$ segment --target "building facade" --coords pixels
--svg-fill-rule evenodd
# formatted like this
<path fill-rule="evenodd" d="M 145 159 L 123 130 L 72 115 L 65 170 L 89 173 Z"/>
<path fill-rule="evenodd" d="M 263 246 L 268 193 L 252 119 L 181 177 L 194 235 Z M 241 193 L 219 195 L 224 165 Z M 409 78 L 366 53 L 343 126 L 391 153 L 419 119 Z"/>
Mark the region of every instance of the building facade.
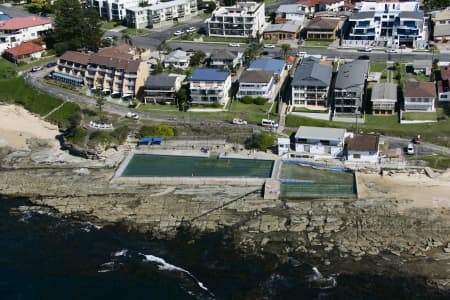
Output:
<path fill-rule="evenodd" d="M 339 28 L 340 19 L 336 18 L 315 18 L 305 27 L 306 35 L 306 39 L 312 39 L 316 40 L 320 39 L 327 40 L 332 40 L 336 39 Z"/>
<path fill-rule="evenodd" d="M 162 2 L 147 6 L 136 6 L 127 8 L 125 17 L 127 25 L 130 27 L 140 29 L 157 27 L 166 24 L 170 24 L 183 21 L 197 14 L 197 0 L 172 0 L 174 1 Z"/>
<path fill-rule="evenodd" d="M 206 21 L 208 31 L 208 35 L 212 36 L 235 37 L 255 37 L 263 32 L 265 25 L 265 6 L 264 2 L 260 3 L 254 2 L 238 2 L 233 6 L 218 7 Z"/>
<path fill-rule="evenodd" d="M 226 71 L 222 71 L 218 69 L 198 68 L 193 73 L 189 81 L 189 85 L 191 102 L 201 104 L 216 103 L 225 104 L 228 100 L 229 91 L 231 87 L 231 77 L 230 73 Z"/>
<path fill-rule="evenodd" d="M 184 76 L 173 74 L 160 73 L 156 75 L 150 75 L 146 81 L 143 90 L 143 97 L 142 99 L 144 103 L 173 103 L 176 97 L 176 93 L 179 91 Z"/>
<path fill-rule="evenodd" d="M 441 81 L 440 79 L 437 83 L 438 96 L 439 102 L 445 103 L 449 103 L 450 101 L 450 65 L 444 65 L 440 67 Z"/>
<path fill-rule="evenodd" d="M 277 41 L 281 40 L 285 40 L 294 41 L 297 39 L 297 35 L 300 30 L 301 26 L 301 24 L 297 22 L 291 21 L 289 21 L 289 22 L 281 24 L 271 24 L 266 27 L 263 34 L 263 38 L 266 39 L 277 40 Z"/>
<path fill-rule="evenodd" d="M 361 134 L 354 135 L 352 134 L 346 138 L 344 150 L 344 155 L 348 161 L 359 162 L 366 162 L 377 163 L 379 158 L 379 135 Z"/>
<path fill-rule="evenodd" d="M 392 83 L 377 83 L 373 85 L 372 90 L 371 100 L 372 104 L 372 114 L 379 115 L 392 115 L 395 111 L 397 100 L 397 85 Z"/>
<path fill-rule="evenodd" d="M 126 9 L 131 7 L 135 7 L 139 6 L 142 1 L 138 0 L 90 0 L 89 6 L 97 11 L 98 11 L 99 15 L 104 18 L 108 20 L 124 20 L 126 15 Z M 148 5 L 152 5 L 158 3 L 158 0 L 147 0 Z"/>
<path fill-rule="evenodd" d="M 226 70 L 235 70 L 238 66 L 243 64 L 243 53 L 241 52 L 237 52 L 225 50 L 217 50 L 212 52 L 209 58 L 209 66 L 213 68 L 220 68 Z"/>
<path fill-rule="evenodd" d="M 274 90 L 275 82 L 274 77 L 272 72 L 268 71 L 243 71 L 239 79 L 239 90 L 237 94 L 237 98 L 242 98 L 247 96 L 255 98 L 260 97 L 264 98 L 270 101 L 274 99 Z"/>
<path fill-rule="evenodd" d="M 275 24 L 283 24 L 287 22 L 292 21 L 300 23 L 300 25 L 303 25 L 305 16 L 307 9 L 308 8 L 304 6 L 299 4 L 288 4 L 284 5 L 281 5 L 277 8 L 275 18 Z"/>
<path fill-rule="evenodd" d="M 419 10 L 419 1 L 409 1 L 407 2 L 362 2 L 359 12 L 352 14 L 349 19 L 349 28 L 348 33 L 345 38 L 344 45 L 363 46 L 367 45 L 381 47 L 397 48 L 403 44 L 416 48 L 426 48 L 428 44 L 428 28 L 427 21 L 423 11 Z"/>
<path fill-rule="evenodd" d="M 25 42 L 15 47 L 6 49 L 3 55 L 11 61 L 15 63 L 32 59 L 37 59 L 41 58 L 43 53 L 45 52 L 45 48 L 38 44 L 36 44 L 31 41 Z"/>
<path fill-rule="evenodd" d="M 434 36 L 434 42 L 439 43 L 446 43 L 450 41 L 450 9 L 447 9 L 436 13 L 432 19 L 433 19 L 434 25 L 433 38 Z"/>
<path fill-rule="evenodd" d="M 300 126 L 295 135 L 295 152 L 315 156 L 328 156 L 335 157 L 343 154 L 346 133 L 346 129 L 336 128 L 316 127 L 304 126 Z"/>
<path fill-rule="evenodd" d="M 178 68 L 185 69 L 189 67 L 190 60 L 190 56 L 184 51 L 180 50 L 175 50 L 167 55 L 164 60 L 163 63 L 165 68 L 167 68 L 172 65 L 173 67 Z"/>
<path fill-rule="evenodd" d="M 435 84 L 432 82 L 405 82 L 403 87 L 404 103 L 404 111 L 432 112 L 435 111 L 435 103 L 436 95 Z"/>
<path fill-rule="evenodd" d="M 21 17 L 13 18 L 0 22 L 0 54 L 4 52 L 5 49 L 16 47 L 23 43 L 43 37 L 45 34 L 53 29 L 52 23 L 51 19 L 47 18 L 40 17 L 34 16 L 27 16 L 25 17 Z"/>
<path fill-rule="evenodd" d="M 135 97 L 140 89 L 144 84 L 149 72 L 148 66 L 144 61 L 133 59 L 127 55 L 119 56 L 111 56 L 101 53 L 91 54 L 72 51 L 66 51 L 58 60 L 57 65 L 52 74 L 53 79 L 65 82 L 71 84 L 71 82 L 78 83 L 82 82 L 82 85 L 89 87 L 92 90 L 99 90 L 105 94 L 116 95 L 124 98 Z"/>
<path fill-rule="evenodd" d="M 328 106 L 328 98 L 332 75 L 332 67 L 323 65 L 320 64 L 320 59 L 312 57 L 305 57 L 297 68 L 291 83 L 291 105 L 296 106 L 319 108 L 324 109 Z"/>
<path fill-rule="evenodd" d="M 334 97 L 335 113 L 348 114 L 356 114 L 362 112 L 363 99 L 366 88 L 366 82 L 368 74 L 369 64 L 367 60 L 357 60 L 341 65 L 336 78 L 335 87 L 333 95 Z"/>

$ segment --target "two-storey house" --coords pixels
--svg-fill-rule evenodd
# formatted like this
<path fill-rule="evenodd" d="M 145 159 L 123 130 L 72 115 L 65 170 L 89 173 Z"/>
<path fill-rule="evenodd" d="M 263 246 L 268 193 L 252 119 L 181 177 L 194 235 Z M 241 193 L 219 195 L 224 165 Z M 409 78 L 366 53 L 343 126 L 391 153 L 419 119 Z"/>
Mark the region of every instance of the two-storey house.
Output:
<path fill-rule="evenodd" d="M 397 85 L 393 83 L 375 83 L 372 88 L 371 100 L 372 104 L 372 113 L 376 115 L 389 115 L 394 114 L 397 101 Z"/>
<path fill-rule="evenodd" d="M 269 100 L 273 100 L 274 96 L 274 87 L 275 83 L 274 76 L 273 72 L 267 71 L 257 70 L 259 71 L 243 71 L 239 79 L 239 90 L 237 94 L 237 98 L 240 98 L 248 96 L 255 98 L 257 97 L 261 97 Z"/>
<path fill-rule="evenodd" d="M 435 111 L 435 103 L 436 95 L 435 84 L 432 82 L 405 82 L 403 88 L 404 104 L 404 111 L 432 112 Z"/>

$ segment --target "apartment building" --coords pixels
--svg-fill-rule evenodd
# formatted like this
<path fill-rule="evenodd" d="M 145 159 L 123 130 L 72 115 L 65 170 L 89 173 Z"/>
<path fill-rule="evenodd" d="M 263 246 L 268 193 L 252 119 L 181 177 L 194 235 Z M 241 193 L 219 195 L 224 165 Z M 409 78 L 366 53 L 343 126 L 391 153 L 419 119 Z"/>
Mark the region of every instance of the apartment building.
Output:
<path fill-rule="evenodd" d="M 291 83 L 292 94 L 291 101 L 291 105 L 295 106 L 312 107 L 315 109 L 325 109 L 328 105 L 328 100 L 329 88 L 332 76 L 332 67 L 320 64 L 320 59 L 312 57 L 306 57 L 297 68 Z"/>
<path fill-rule="evenodd" d="M 435 86 L 434 82 L 405 82 L 403 87 L 404 103 L 404 111 L 416 111 L 431 112 L 435 111 L 435 105 L 436 93 Z"/>
<path fill-rule="evenodd" d="M 51 19 L 35 16 L 28 16 L 22 17 L 12 18 L 4 21 L 0 21 L 0 55 L 4 52 L 5 49 L 16 47 L 25 42 L 37 39 L 41 37 L 53 28 Z"/>
<path fill-rule="evenodd" d="M 193 73 L 189 81 L 189 85 L 191 101 L 193 103 L 217 103 L 224 104 L 228 101 L 229 91 L 231 87 L 231 77 L 230 73 L 219 69 L 201 68 L 197 68 Z"/>
<path fill-rule="evenodd" d="M 363 99 L 365 93 L 367 76 L 368 76 L 369 62 L 366 60 L 354 60 L 354 61 L 341 65 L 338 71 L 335 84 L 334 93 L 334 97 L 335 113 L 347 113 L 354 114 L 362 111 Z"/>
<path fill-rule="evenodd" d="M 264 2 L 260 3 L 254 2 L 237 2 L 236 5 L 220 7 L 213 11 L 212 16 L 205 21 L 208 28 L 208 35 L 212 36 L 235 37 L 256 37 L 258 33 L 262 35 L 265 25 L 265 6 Z"/>
<path fill-rule="evenodd" d="M 375 83 L 372 88 L 371 100 L 372 104 L 372 114 L 377 115 L 390 115 L 395 112 L 395 108 L 397 101 L 397 85 L 393 83 Z"/>
<path fill-rule="evenodd" d="M 90 7 L 98 11 L 99 15 L 104 18 L 108 20 L 124 20 L 126 15 L 126 9 L 131 7 L 135 7 L 139 6 L 142 1 L 138 0 L 90 0 Z M 151 0 L 147 1 L 147 5 L 151 5 L 155 4 L 159 2 L 159 0 Z"/>
<path fill-rule="evenodd" d="M 175 1 L 162 2 L 146 6 L 140 6 L 130 7 L 126 9 L 126 14 L 125 18 L 128 26 L 139 29 L 157 27 L 166 24 L 171 24 L 175 22 L 179 22 L 189 18 L 197 14 L 197 0 L 173 0 Z"/>
<path fill-rule="evenodd" d="M 361 46 L 368 45 L 372 46 L 397 48 L 401 45 L 404 44 L 410 47 L 419 48 L 426 48 L 428 44 L 428 28 L 427 21 L 423 11 L 419 10 L 419 1 L 410 1 L 408 2 L 362 2 L 359 12 L 352 14 L 349 19 L 349 28 L 342 45 L 351 46 Z"/>
<path fill-rule="evenodd" d="M 260 70 L 258 71 L 243 71 L 239 79 L 239 90 L 237 94 L 237 98 L 242 98 L 247 96 L 255 98 L 260 97 L 264 98 L 270 101 L 274 99 L 275 89 L 275 83 L 274 76 L 273 72 Z"/>
<path fill-rule="evenodd" d="M 66 51 L 58 60 L 57 65 L 52 73 L 52 78 L 59 81 L 78 86 L 86 86 L 93 90 L 99 90 L 105 94 L 109 94 L 113 96 L 120 96 L 123 98 L 133 97 L 137 95 L 138 91 L 144 84 L 149 72 L 148 65 L 144 62 L 137 59 L 133 59 L 131 53 L 128 57 L 126 54 L 120 55 L 116 52 L 114 56 L 107 53 L 100 52 L 95 54 L 84 53 L 73 51 Z"/>

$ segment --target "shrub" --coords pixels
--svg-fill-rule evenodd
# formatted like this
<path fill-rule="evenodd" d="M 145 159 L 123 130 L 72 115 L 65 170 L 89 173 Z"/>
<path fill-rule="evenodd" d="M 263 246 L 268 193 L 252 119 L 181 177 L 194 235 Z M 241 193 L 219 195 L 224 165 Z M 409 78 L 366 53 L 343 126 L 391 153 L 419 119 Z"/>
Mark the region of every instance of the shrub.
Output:
<path fill-rule="evenodd" d="M 175 134 L 174 128 L 170 126 L 166 125 L 161 125 L 157 126 L 142 126 L 139 132 L 139 137 L 164 137 L 165 139 L 169 139 L 173 137 Z"/>
<path fill-rule="evenodd" d="M 113 137 L 109 132 L 105 131 L 94 131 L 96 132 L 92 132 L 89 137 L 89 144 L 94 145 L 102 144 L 103 145 L 109 145 L 113 143 L 114 142 L 114 138 Z"/>
<path fill-rule="evenodd" d="M 111 134 L 116 140 L 119 144 L 123 144 L 128 136 L 129 130 L 128 126 L 124 125 L 115 129 Z"/>
<path fill-rule="evenodd" d="M 251 148 L 255 148 L 261 151 L 265 151 L 273 145 L 275 141 L 274 137 L 270 134 L 266 132 L 260 132 L 262 133 L 255 134 L 250 138 L 252 139 L 246 142 L 247 146 Z"/>
<path fill-rule="evenodd" d="M 81 127 L 76 127 L 76 128 L 72 130 L 65 135 L 65 137 L 69 142 L 80 145 L 84 144 L 84 142 L 88 134 L 87 130 Z"/>
<path fill-rule="evenodd" d="M 249 96 L 246 96 L 242 97 L 239 101 L 245 104 L 252 104 L 253 102 L 253 98 Z"/>
<path fill-rule="evenodd" d="M 266 104 L 267 101 L 268 100 L 262 97 L 258 97 L 253 99 L 253 103 L 257 105 L 262 105 Z"/>

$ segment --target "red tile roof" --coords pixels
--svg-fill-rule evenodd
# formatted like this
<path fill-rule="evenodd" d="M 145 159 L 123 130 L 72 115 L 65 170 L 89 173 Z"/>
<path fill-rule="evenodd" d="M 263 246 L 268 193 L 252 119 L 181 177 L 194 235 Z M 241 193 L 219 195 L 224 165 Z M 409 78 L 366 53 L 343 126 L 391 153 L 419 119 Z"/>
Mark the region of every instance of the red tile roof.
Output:
<path fill-rule="evenodd" d="M 287 56 L 285 60 L 287 64 L 288 63 L 294 63 L 296 61 L 296 57 L 294 56 Z"/>
<path fill-rule="evenodd" d="M 20 17 L 14 18 L 1 22 L 0 23 L 0 30 L 15 30 L 19 29 L 32 27 L 46 24 L 50 24 L 52 23 L 51 19 L 35 16 L 29 16 L 25 17 Z"/>
<path fill-rule="evenodd" d="M 299 0 L 298 3 L 302 5 L 308 6 L 309 7 L 313 7 L 317 5 L 318 4 L 328 4 L 328 5 L 342 1 L 340 0 Z M 344 4 L 345 6 L 345 3 Z"/>
<path fill-rule="evenodd" d="M 405 82 L 403 90 L 404 90 L 404 97 L 423 97 L 425 98 L 436 97 L 436 93 L 435 86 L 434 82 Z"/>
<path fill-rule="evenodd" d="M 450 78 L 450 65 L 448 66 L 442 66 L 440 67 L 441 77 L 442 80 L 449 80 Z"/>
<path fill-rule="evenodd" d="M 83 65 L 87 65 L 88 64 L 91 57 L 91 54 L 84 53 L 75 51 L 66 51 L 60 58 L 60 60 L 63 60 L 71 62 L 76 63 Z"/>
<path fill-rule="evenodd" d="M 24 42 L 18 46 L 11 48 L 5 50 L 5 52 L 15 57 L 34 53 L 46 50 L 41 46 L 32 42 Z"/>

